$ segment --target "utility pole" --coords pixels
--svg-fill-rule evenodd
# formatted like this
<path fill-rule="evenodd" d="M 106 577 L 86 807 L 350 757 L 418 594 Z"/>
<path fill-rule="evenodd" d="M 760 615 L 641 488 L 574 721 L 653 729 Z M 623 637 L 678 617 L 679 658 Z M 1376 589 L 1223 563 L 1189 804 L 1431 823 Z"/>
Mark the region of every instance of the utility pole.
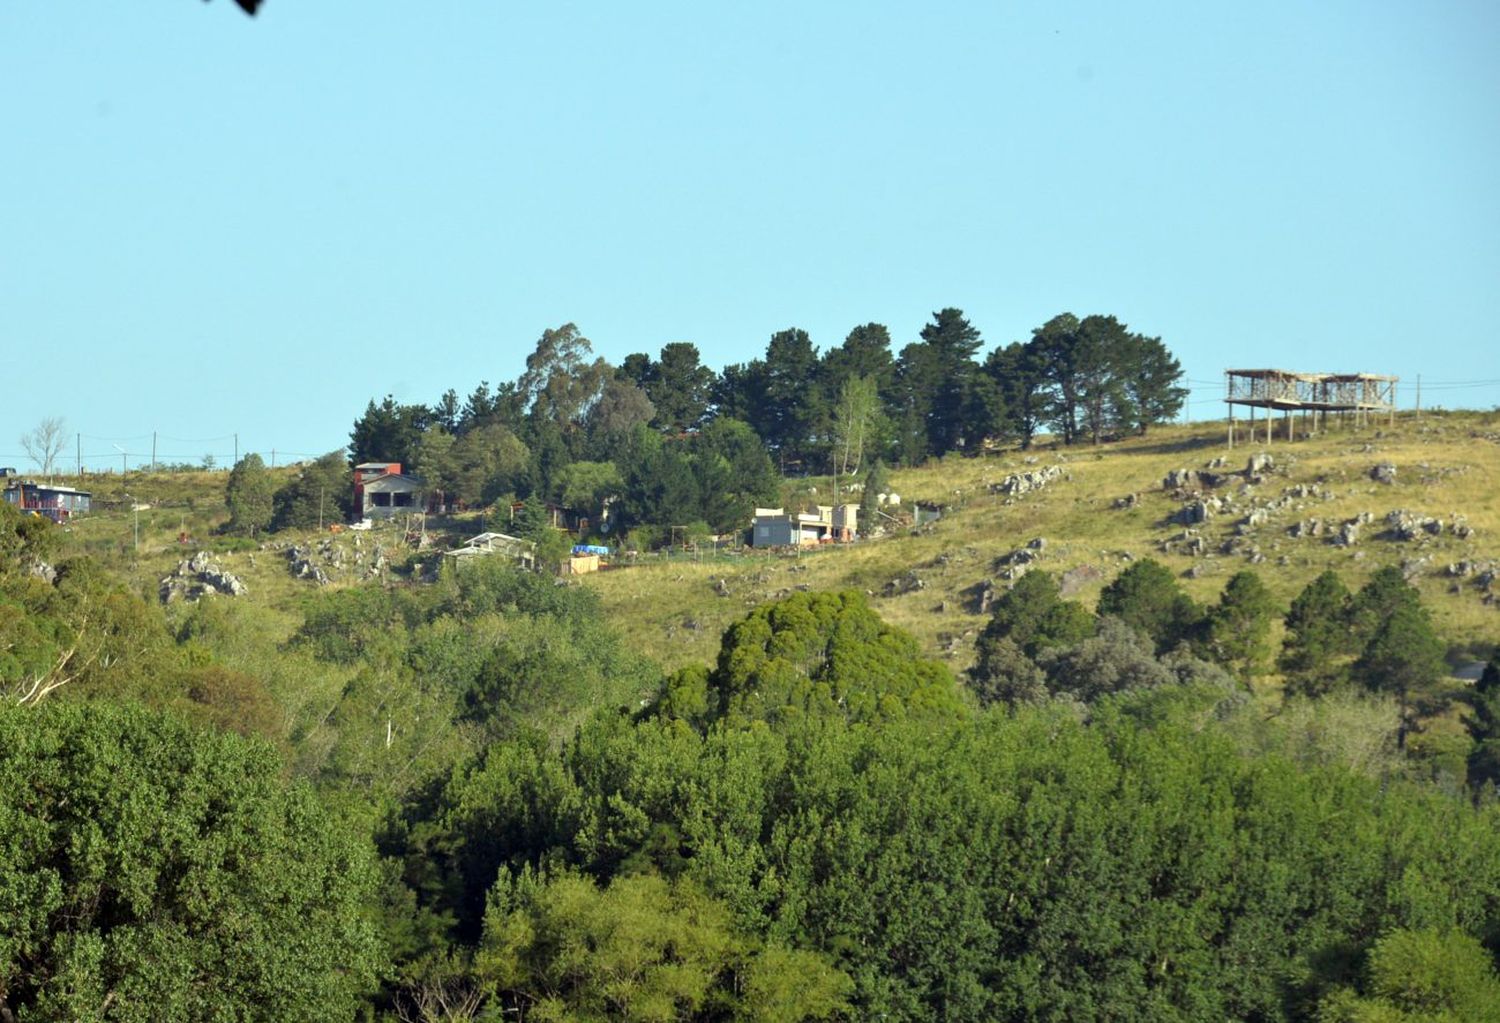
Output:
<path fill-rule="evenodd" d="M 239 459 L 238 450 L 238 436 L 236 432 L 234 435 L 234 464 L 238 464 Z"/>
<path fill-rule="evenodd" d="M 75 449 L 77 470 L 76 475 L 81 479 L 82 475 L 81 462 L 81 432 L 75 435 Z"/>
<path fill-rule="evenodd" d="M 151 470 L 154 474 L 157 469 L 157 431 L 153 430 L 151 465 Z"/>
<path fill-rule="evenodd" d="M 1421 374 L 1417 374 L 1416 389 L 1416 419 L 1420 422 L 1421 406 Z"/>
<path fill-rule="evenodd" d="M 271 450 L 271 467 L 273 470 L 276 466 L 276 449 L 273 447 Z"/>
<path fill-rule="evenodd" d="M 318 530 L 321 533 L 323 529 L 324 505 L 324 497 L 326 486 L 320 485 L 319 520 Z"/>

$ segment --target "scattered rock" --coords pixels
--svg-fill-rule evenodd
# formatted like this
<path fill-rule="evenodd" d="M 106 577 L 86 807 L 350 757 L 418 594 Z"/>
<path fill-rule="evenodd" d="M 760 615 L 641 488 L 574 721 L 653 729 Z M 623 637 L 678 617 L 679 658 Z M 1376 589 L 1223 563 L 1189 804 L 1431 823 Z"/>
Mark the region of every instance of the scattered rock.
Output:
<path fill-rule="evenodd" d="M 1369 471 L 1370 478 L 1376 482 L 1387 485 L 1396 483 L 1397 467 L 1389 462 L 1382 462 L 1372 467 Z"/>
<path fill-rule="evenodd" d="M 1248 460 L 1244 474 L 1248 477 L 1258 476 L 1274 467 L 1274 460 L 1269 453 L 1262 452 L 1251 456 Z"/>
<path fill-rule="evenodd" d="M 1118 510 L 1128 510 L 1137 507 L 1139 500 L 1139 494 L 1132 493 L 1120 498 L 1116 498 L 1113 503 L 1113 507 Z"/>

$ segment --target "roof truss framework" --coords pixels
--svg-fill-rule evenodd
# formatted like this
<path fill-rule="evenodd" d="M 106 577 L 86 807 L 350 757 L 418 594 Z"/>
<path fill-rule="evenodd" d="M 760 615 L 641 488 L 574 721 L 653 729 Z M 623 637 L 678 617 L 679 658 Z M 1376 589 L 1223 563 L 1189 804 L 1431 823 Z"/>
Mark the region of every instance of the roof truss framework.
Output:
<path fill-rule="evenodd" d="M 1313 431 L 1325 420 L 1328 412 L 1351 414 L 1356 425 L 1367 420 L 1371 413 L 1383 413 L 1394 417 L 1398 377 L 1361 373 L 1299 373 L 1276 369 L 1226 369 L 1226 403 L 1229 407 L 1229 446 L 1233 448 L 1235 439 L 1234 407 L 1238 405 L 1250 408 L 1250 439 L 1255 440 L 1255 408 L 1266 408 L 1266 442 L 1271 441 L 1273 413 L 1281 411 L 1286 422 L 1287 440 L 1293 437 L 1293 421 L 1300 412 L 1305 423 L 1310 417 Z"/>
<path fill-rule="evenodd" d="M 1299 373 L 1273 369 L 1226 369 L 1226 403 L 1281 410 L 1358 411 L 1388 411 L 1394 409 L 1397 377 L 1372 374 Z"/>

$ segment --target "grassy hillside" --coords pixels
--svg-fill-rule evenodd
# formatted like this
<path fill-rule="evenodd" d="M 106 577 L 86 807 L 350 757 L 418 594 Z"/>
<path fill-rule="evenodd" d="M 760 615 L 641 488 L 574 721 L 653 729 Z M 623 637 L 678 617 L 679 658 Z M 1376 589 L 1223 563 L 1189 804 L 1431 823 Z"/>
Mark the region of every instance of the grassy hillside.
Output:
<path fill-rule="evenodd" d="M 1185 588 L 1201 601 L 1214 599 L 1226 578 L 1241 567 L 1255 567 L 1283 603 L 1324 568 L 1336 568 L 1354 588 L 1382 564 L 1406 564 L 1451 643 L 1484 647 L 1500 637 L 1500 612 L 1473 579 L 1447 575 L 1450 563 L 1500 561 L 1500 413 L 1448 413 L 1355 430 L 1335 429 L 1313 438 L 1226 447 L 1222 423 L 1169 427 L 1100 448 L 1041 445 L 1029 452 L 1007 451 L 980 458 L 949 458 L 920 469 L 893 472 L 892 487 L 909 511 L 913 500 L 945 506 L 941 521 L 857 544 L 800 553 L 753 553 L 712 560 L 643 558 L 639 565 L 584 578 L 601 597 L 611 623 L 641 651 L 670 668 L 713 658 L 723 629 L 753 606 L 797 590 L 858 589 L 871 594 L 882 618 L 917 635 L 925 650 L 962 669 L 972 660 L 974 636 L 987 619 L 979 611 L 978 588 L 1006 586 L 1004 556 L 1038 538 L 1046 540 L 1036 564 L 1056 574 L 1082 569 L 1073 596 L 1091 606 L 1100 590 L 1131 558 L 1156 557 L 1182 576 Z M 375 546 L 398 573 L 414 554 L 393 526 L 362 534 L 281 533 L 253 544 L 213 534 L 224 518 L 224 472 L 91 475 L 81 484 L 94 492 L 97 512 L 68 527 L 82 548 L 126 574 L 143 593 L 154 594 L 161 578 L 198 549 L 210 550 L 249 586 L 248 601 L 285 611 L 288 630 L 295 627 L 298 599 L 317 587 L 288 570 L 287 546 L 310 546 L 335 587 L 366 582 Z M 1227 501 L 1226 507 L 1200 526 L 1188 527 L 1175 520 L 1193 493 L 1164 489 L 1163 478 L 1176 469 L 1202 470 L 1222 456 L 1224 481 L 1200 492 Z M 1442 520 L 1442 534 L 1408 542 L 1387 537 L 1386 515 L 1394 510 Z M 995 490 L 1007 476 L 1053 465 L 1064 475 L 1041 489 L 1013 497 Z M 829 499 L 827 477 L 787 481 L 790 505 Z M 1341 524 L 1363 514 L 1374 517 L 1352 547 L 1330 542 Z M 1274 465 L 1245 492 L 1247 459 L 1269 453 Z M 1321 535 L 1293 536 L 1292 527 L 1315 518 L 1326 524 Z M 1396 466 L 1395 483 L 1377 483 L 1369 471 L 1383 462 Z M 1188 528 L 1196 530 L 1206 554 L 1189 554 Z M 1462 539 L 1450 529 L 1456 514 L 1474 531 Z M 465 521 L 449 524 L 454 538 L 479 526 Z M 1251 511 L 1264 514 L 1264 522 L 1242 526 Z M 296 470 L 277 469 L 278 484 Z"/>
<path fill-rule="evenodd" d="M 1038 565 L 1058 574 L 1085 566 L 1098 571 L 1073 594 L 1091 607 L 1099 591 L 1131 558 L 1156 557 L 1182 576 L 1185 588 L 1200 600 L 1215 599 L 1226 578 L 1241 567 L 1255 567 L 1283 603 L 1324 568 L 1335 568 L 1353 589 L 1381 565 L 1409 563 L 1445 637 L 1479 647 L 1500 638 L 1500 615 L 1473 581 L 1446 576 L 1450 562 L 1500 560 L 1500 414 L 1455 413 L 1354 430 L 1332 430 L 1318 437 L 1228 448 L 1222 423 L 1172 427 L 1097 449 L 1048 447 L 971 459 L 950 458 L 921 469 L 893 473 L 892 489 L 906 501 L 930 501 L 948 506 L 941 522 L 874 541 L 798 555 L 759 555 L 709 563 L 678 560 L 590 577 L 615 624 L 643 650 L 670 667 L 712 658 L 722 629 L 751 606 L 793 590 L 852 587 L 872 594 L 881 617 L 917 635 L 926 650 L 965 668 L 973 657 L 973 637 L 987 619 L 978 612 L 976 589 L 988 579 L 1003 587 L 1001 558 L 1037 537 L 1046 540 Z M 1203 493 L 1231 500 L 1230 507 L 1196 528 L 1208 553 L 1196 557 L 1185 551 L 1184 526 L 1174 520 L 1189 496 L 1162 488 L 1163 477 L 1177 468 L 1200 470 L 1221 455 L 1228 463 L 1216 473 L 1240 472 L 1257 453 L 1270 453 L 1275 466 L 1246 494 L 1239 476 Z M 1386 514 L 1398 509 L 1443 520 L 1443 534 L 1409 542 L 1383 538 Z M 1365 512 L 1374 516 L 1352 547 L 1336 546 L 1328 536 L 1291 536 L 1292 526 L 1317 517 L 1334 527 Z M 1039 490 L 1012 498 L 992 491 L 1007 475 L 1055 464 L 1064 466 L 1064 477 Z M 1251 511 L 1282 501 L 1261 524 L 1246 526 L 1233 554 L 1224 550 Z M 913 571 L 924 588 L 887 596 L 889 584 Z M 1377 483 L 1369 471 L 1382 462 L 1397 466 L 1395 483 Z M 1454 515 L 1463 515 L 1474 534 L 1461 540 L 1448 527 Z M 1133 508 L 1116 507 L 1116 501 L 1137 494 Z M 1316 495 L 1293 496 L 1316 486 Z"/>

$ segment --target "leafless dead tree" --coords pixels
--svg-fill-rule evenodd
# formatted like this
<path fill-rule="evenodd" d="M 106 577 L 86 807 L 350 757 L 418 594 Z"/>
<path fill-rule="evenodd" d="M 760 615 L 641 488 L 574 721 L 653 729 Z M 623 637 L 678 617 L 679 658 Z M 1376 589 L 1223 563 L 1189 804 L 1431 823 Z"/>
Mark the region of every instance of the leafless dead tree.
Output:
<path fill-rule="evenodd" d="M 66 439 L 65 432 L 65 421 L 60 417 L 46 417 L 34 429 L 22 435 L 20 441 L 23 450 L 38 466 L 40 472 L 49 478 L 53 475 L 58 457 L 63 451 Z"/>
<path fill-rule="evenodd" d="M 482 991 L 470 981 L 461 977 L 431 978 L 420 983 L 398 999 L 398 1018 L 404 1023 L 467 1023 L 475 1019 L 484 999 Z"/>

